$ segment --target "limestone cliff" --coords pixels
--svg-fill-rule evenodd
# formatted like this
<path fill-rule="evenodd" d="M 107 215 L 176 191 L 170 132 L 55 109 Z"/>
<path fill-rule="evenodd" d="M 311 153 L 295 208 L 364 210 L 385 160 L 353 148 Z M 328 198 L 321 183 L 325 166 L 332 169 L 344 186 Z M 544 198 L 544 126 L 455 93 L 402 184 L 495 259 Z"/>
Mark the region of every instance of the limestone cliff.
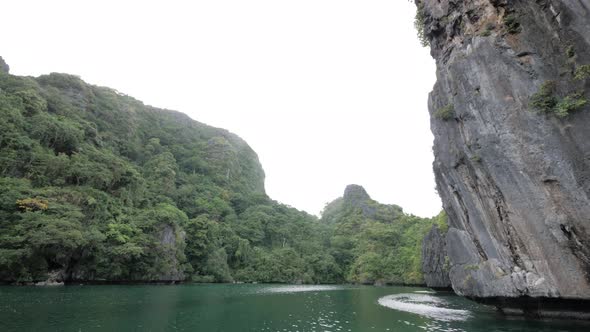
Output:
<path fill-rule="evenodd" d="M 579 311 L 581 303 L 590 299 L 590 136 L 590 111 L 588 101 L 590 89 L 590 0 L 547 0 L 525 1 L 487 0 L 462 1 L 450 0 L 416 0 L 419 12 L 418 18 L 437 64 L 437 81 L 429 98 L 435 157 L 434 168 L 437 186 L 450 222 L 447 241 L 452 286 L 458 294 L 535 314 L 570 315 L 566 310 Z M 542 310 L 556 304 L 560 300 L 559 311 Z M 538 304 L 531 309 L 530 301 Z"/>
<path fill-rule="evenodd" d="M 446 250 L 446 241 L 445 234 L 441 232 L 437 225 L 433 225 L 431 229 L 424 238 L 422 246 L 422 268 L 426 285 L 433 288 L 447 288 L 451 287 L 448 270 L 449 266 L 448 258 Z"/>

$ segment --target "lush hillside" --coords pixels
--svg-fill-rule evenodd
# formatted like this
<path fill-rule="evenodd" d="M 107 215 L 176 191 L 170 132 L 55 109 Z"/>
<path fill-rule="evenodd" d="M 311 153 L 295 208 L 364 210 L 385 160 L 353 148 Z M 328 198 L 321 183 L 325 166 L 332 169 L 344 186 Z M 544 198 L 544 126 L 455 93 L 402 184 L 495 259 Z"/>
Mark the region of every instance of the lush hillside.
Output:
<path fill-rule="evenodd" d="M 234 134 L 196 122 L 181 113 L 153 108 L 111 89 L 88 85 L 75 76 L 52 74 L 38 78 L 18 77 L 2 72 L 0 81 L 0 279 L 7 281 L 30 281 L 46 279 L 50 275 L 59 280 L 183 280 L 230 281 L 234 279 L 283 282 L 300 280 L 310 282 L 333 280 L 325 271 L 333 262 L 319 246 L 316 218 L 270 200 L 264 193 L 264 174 L 254 151 L 242 140 Z"/>
<path fill-rule="evenodd" d="M 399 206 L 381 204 L 371 199 L 362 187 L 355 185 L 350 185 L 346 189 L 343 197 L 337 199 L 326 206 L 322 216 L 322 222 L 330 226 L 331 242 L 330 251 L 342 269 L 344 278 L 349 282 L 357 283 L 384 284 L 388 283 L 405 284 L 424 284 L 424 279 L 421 266 L 421 241 L 435 222 L 442 227 L 446 227 L 446 215 L 442 213 L 434 218 L 421 218 L 404 213 Z"/>
<path fill-rule="evenodd" d="M 405 215 L 399 207 L 382 205 L 361 197 L 340 199 L 326 208 L 322 223 L 316 217 L 270 200 L 264 192 L 264 174 L 254 151 L 237 135 L 192 120 L 182 113 L 154 108 L 111 89 L 89 85 L 74 76 L 56 73 L 36 78 L 18 77 L 0 70 L 0 282 L 30 282 L 46 280 L 69 281 L 174 281 L 229 282 L 234 281 L 327 283 L 384 281 L 420 283 L 422 279 L 418 267 L 420 238 L 431 221 Z M 356 200 L 361 209 L 347 201 Z"/>

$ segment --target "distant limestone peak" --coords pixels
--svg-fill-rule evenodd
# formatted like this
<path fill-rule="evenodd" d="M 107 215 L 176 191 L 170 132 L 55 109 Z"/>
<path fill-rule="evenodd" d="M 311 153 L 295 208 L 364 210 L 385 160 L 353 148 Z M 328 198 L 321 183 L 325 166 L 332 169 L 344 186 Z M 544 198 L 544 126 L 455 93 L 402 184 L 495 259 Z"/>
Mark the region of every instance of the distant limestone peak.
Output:
<path fill-rule="evenodd" d="M 0 57 L 0 72 L 9 73 L 9 67 L 1 56 Z"/>
<path fill-rule="evenodd" d="M 353 184 L 347 186 L 344 192 L 344 201 L 354 206 L 358 206 L 360 202 L 362 203 L 372 199 L 362 186 Z"/>
<path fill-rule="evenodd" d="M 354 216 L 353 219 L 358 217 L 359 212 L 363 218 L 387 223 L 392 222 L 404 215 L 402 208 L 396 205 L 382 204 L 372 199 L 363 187 L 359 185 L 351 184 L 346 187 L 343 197 L 340 197 L 333 201 L 327 204 L 322 213 L 322 221 L 328 223 L 336 223 L 342 221 L 346 221 L 349 216 Z"/>
<path fill-rule="evenodd" d="M 352 184 L 347 186 L 344 193 L 343 200 L 345 206 L 349 206 L 361 210 L 363 215 L 368 218 L 374 218 L 376 211 L 375 205 L 372 203 L 375 203 L 363 187 L 359 185 Z"/>

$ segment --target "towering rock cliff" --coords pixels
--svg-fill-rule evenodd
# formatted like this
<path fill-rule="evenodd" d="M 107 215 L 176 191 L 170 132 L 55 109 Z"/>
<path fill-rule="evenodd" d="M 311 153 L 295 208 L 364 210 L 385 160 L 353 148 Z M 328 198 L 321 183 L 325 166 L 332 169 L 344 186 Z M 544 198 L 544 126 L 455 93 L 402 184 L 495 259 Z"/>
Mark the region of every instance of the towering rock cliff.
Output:
<path fill-rule="evenodd" d="M 590 0 L 546 0 L 528 1 L 486 0 L 461 1 L 451 0 L 418 0 L 418 18 L 437 64 L 437 82 L 429 98 L 435 157 L 434 168 L 437 186 L 450 222 L 447 241 L 452 286 L 458 294 L 498 305 L 504 309 L 543 315 L 565 315 L 581 317 L 580 310 L 588 310 L 590 295 L 590 114 L 590 21 Z"/>

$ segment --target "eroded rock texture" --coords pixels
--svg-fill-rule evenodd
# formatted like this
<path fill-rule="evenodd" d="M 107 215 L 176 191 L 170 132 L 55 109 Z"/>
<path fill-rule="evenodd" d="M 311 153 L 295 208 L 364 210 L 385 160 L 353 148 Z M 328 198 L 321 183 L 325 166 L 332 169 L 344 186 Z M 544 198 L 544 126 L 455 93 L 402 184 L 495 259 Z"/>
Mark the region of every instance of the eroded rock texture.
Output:
<path fill-rule="evenodd" d="M 590 61 L 590 0 L 548 0 L 526 1 L 478 0 L 471 1 L 422 0 L 417 3 L 424 16 L 425 31 L 431 45 L 431 53 L 437 63 L 437 82 L 429 98 L 435 157 L 434 167 L 438 189 L 449 217 L 450 227 L 447 237 L 447 247 L 451 265 L 450 277 L 454 290 L 459 294 L 478 299 L 505 298 L 554 298 L 575 300 L 590 299 L 590 103 L 582 103 L 590 97 L 590 79 L 578 74 Z M 580 104 L 564 117 L 532 111 L 531 98 L 549 80 L 555 87 L 550 98 L 557 102 L 575 95 Z"/>
<path fill-rule="evenodd" d="M 451 287 L 448 270 L 449 261 L 446 252 L 446 241 L 445 236 L 435 224 L 425 237 L 423 241 L 422 250 L 422 270 L 424 274 L 424 278 L 427 286 L 434 288 L 447 288 Z"/>
<path fill-rule="evenodd" d="M 370 218 L 375 217 L 376 211 L 376 207 L 371 204 L 372 200 L 371 198 L 362 186 L 353 184 L 347 186 L 344 193 L 343 198 L 343 202 L 345 206 L 347 206 L 360 209 L 365 217 Z"/>

